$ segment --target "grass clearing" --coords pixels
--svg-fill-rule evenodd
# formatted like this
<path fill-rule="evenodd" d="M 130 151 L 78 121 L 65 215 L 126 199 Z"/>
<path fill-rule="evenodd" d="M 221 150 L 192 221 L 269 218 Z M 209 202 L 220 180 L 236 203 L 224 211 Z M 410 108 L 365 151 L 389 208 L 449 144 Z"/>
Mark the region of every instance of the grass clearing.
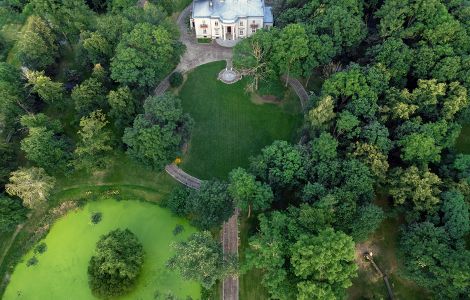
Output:
<path fill-rule="evenodd" d="M 218 72 L 225 67 L 225 61 L 206 64 L 199 67 L 189 74 L 187 79 L 179 94 L 182 100 L 184 111 L 190 114 L 195 121 L 188 152 L 183 158 L 182 168 L 192 175 L 204 179 L 218 178 L 223 180 L 232 169 L 239 166 L 248 167 L 249 157 L 259 154 L 261 149 L 276 140 L 285 140 L 294 142 L 299 138 L 298 129 L 302 123 L 302 114 L 300 114 L 298 99 L 290 96 L 279 105 L 270 103 L 256 104 L 251 101 L 251 95 L 245 92 L 246 81 L 242 80 L 236 83 L 228 85 L 216 80 Z"/>
<path fill-rule="evenodd" d="M 165 265 L 166 260 L 172 255 L 173 251 L 170 246 L 171 242 L 185 239 L 196 230 L 188 224 L 187 220 L 175 217 L 168 211 L 148 202 L 130 201 L 118 201 L 111 199 L 92 201 L 82 208 L 75 212 L 71 212 L 53 225 L 50 232 L 43 241 L 47 246 L 47 251 L 42 254 L 36 254 L 38 265 L 27 267 L 26 263 L 33 255 L 32 250 L 24 257 L 24 261 L 17 265 L 3 299 L 97 299 L 92 295 L 88 286 L 87 267 L 99 237 L 116 228 L 128 228 L 137 235 L 145 250 L 145 260 L 143 270 L 133 291 L 129 294 L 118 299 L 154 299 L 158 292 L 161 297 L 169 292 L 184 299 L 188 296 L 198 299 L 200 292 L 200 287 L 198 283 L 185 281 L 176 273 L 167 269 Z M 94 226 L 91 221 L 91 215 L 96 212 L 102 212 L 102 221 Z M 175 237 L 172 232 L 177 224 L 184 225 L 184 231 Z"/>

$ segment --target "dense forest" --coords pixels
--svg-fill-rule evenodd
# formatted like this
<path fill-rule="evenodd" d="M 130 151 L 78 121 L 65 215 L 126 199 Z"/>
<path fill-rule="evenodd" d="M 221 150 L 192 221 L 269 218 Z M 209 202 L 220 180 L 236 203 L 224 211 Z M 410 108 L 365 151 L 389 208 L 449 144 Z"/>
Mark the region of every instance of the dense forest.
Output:
<path fill-rule="evenodd" d="M 369 238 L 389 214 L 401 217 L 398 254 L 403 276 L 427 291 L 435 299 L 465 299 L 470 293 L 469 207 L 470 203 L 470 154 L 459 153 L 454 147 L 464 125 L 470 124 L 470 3 L 465 0 L 274 0 L 275 27 L 269 30 L 262 30 L 238 43 L 234 50 L 234 66 L 250 78 L 249 90 L 256 91 L 260 83 L 293 77 L 301 79 L 310 94 L 299 143 L 276 141 L 251 158 L 249 168 L 235 168 L 225 180 L 206 180 L 197 192 L 178 186 L 162 204 L 178 215 L 188 217 L 200 230 L 214 230 L 231 216 L 235 207 L 257 224 L 239 268 L 241 273 L 256 269 L 263 270 L 262 282 L 272 299 L 343 299 L 357 274 L 355 247 Z M 190 137 L 194 121 L 183 111 L 180 98 L 172 94 L 152 96 L 153 88 L 174 70 L 185 50 L 171 16 L 177 9 L 173 0 L 150 1 L 143 7 L 138 7 L 135 0 L 3 0 L 0 5 L 0 197 L 0 232 L 10 232 L 46 202 L 58 178 L 79 173 L 92 173 L 107 167 L 116 151 L 123 151 L 133 160 L 159 172 L 177 156 Z M 198 280 L 208 289 L 228 274 L 236 273 L 234 259 L 225 257 L 208 232 L 203 231 L 177 247 L 178 254 L 170 261 L 169 266 L 180 270 L 185 278 Z M 191 255 L 199 251 L 212 261 L 204 266 Z M 384 212 L 383 199 L 393 209 Z M 201 271 L 205 267 L 212 272 L 208 275 Z"/>

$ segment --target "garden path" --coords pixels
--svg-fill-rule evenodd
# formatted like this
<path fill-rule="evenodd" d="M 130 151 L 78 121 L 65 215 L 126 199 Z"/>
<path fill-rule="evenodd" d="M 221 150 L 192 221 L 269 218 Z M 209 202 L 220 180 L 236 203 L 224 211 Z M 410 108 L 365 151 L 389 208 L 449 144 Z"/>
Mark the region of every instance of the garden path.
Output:
<path fill-rule="evenodd" d="M 201 65 L 216 61 L 227 60 L 227 66 L 231 66 L 233 54 L 231 48 L 226 48 L 221 46 L 216 43 L 206 44 L 202 44 L 198 43 L 195 37 L 189 32 L 188 25 L 188 16 L 192 6 L 188 5 L 180 14 L 177 19 L 177 23 L 181 34 L 180 41 L 186 46 L 186 50 L 175 70 L 182 73 L 185 73 Z M 230 253 L 238 256 L 239 239 L 238 224 L 239 211 L 236 209 L 233 216 L 229 220 L 223 224 L 221 235 L 224 253 Z M 176 180 L 188 187 L 195 189 L 199 189 L 201 184 L 201 180 L 188 174 L 174 164 L 170 164 L 165 167 L 166 172 Z M 229 276 L 223 281 L 222 292 L 222 300 L 239 300 L 239 280 L 238 276 Z M 309 96 L 302 84 L 296 78 L 289 78 L 288 83 L 298 96 L 301 102 L 302 109 L 305 109 Z M 155 89 L 155 95 L 161 95 L 169 89 L 169 75 Z"/>

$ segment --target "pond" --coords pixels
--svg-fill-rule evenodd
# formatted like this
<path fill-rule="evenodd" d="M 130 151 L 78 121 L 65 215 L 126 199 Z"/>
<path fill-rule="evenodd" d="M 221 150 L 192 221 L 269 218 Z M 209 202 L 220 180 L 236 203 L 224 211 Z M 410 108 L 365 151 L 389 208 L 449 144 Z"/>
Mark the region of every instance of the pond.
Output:
<path fill-rule="evenodd" d="M 118 299 L 162 299 L 170 293 L 179 298 L 185 299 L 189 296 L 198 300 L 200 296 L 200 287 L 198 283 L 183 280 L 177 273 L 169 270 L 165 267 L 166 260 L 173 254 L 170 243 L 183 240 L 196 231 L 186 220 L 173 216 L 169 211 L 151 203 L 138 201 L 118 201 L 111 199 L 90 202 L 80 209 L 70 213 L 56 222 L 52 227 L 49 233 L 43 241 L 47 246 L 47 250 L 41 254 L 34 254 L 32 250 L 24 257 L 24 261 L 16 266 L 3 299 L 75 299 L 79 300 L 96 299 L 91 293 L 88 284 L 87 267 L 99 237 L 116 228 L 128 228 L 135 233 L 143 245 L 145 253 L 145 261 L 141 275 L 133 291 Z M 93 224 L 90 217 L 97 212 L 101 212 L 102 218 L 99 223 Z M 173 231 L 177 225 L 182 225 L 184 229 L 182 233 L 175 236 Z M 37 264 L 28 267 L 27 262 L 33 255 L 38 259 Z"/>

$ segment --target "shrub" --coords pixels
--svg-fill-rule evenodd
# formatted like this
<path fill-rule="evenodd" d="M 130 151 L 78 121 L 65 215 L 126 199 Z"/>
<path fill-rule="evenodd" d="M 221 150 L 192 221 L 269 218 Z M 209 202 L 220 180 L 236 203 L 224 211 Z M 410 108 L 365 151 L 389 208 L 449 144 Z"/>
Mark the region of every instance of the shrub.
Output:
<path fill-rule="evenodd" d="M 38 259 L 34 256 L 28 260 L 26 264 L 28 267 L 36 265 L 38 263 Z"/>
<path fill-rule="evenodd" d="M 102 218 L 102 213 L 100 212 L 96 212 L 92 214 L 91 219 L 91 220 L 93 224 L 97 224 L 101 222 Z"/>
<path fill-rule="evenodd" d="M 180 224 L 178 224 L 178 226 L 177 224 L 173 230 L 173 235 L 175 235 L 175 236 L 183 232 L 184 231 L 184 227 Z"/>
<path fill-rule="evenodd" d="M 129 230 L 117 229 L 101 237 L 97 244 L 95 254 L 90 260 L 88 271 L 90 288 L 96 296 L 105 298 L 122 295 L 131 289 L 141 271 L 143 263 L 144 255 L 143 247 L 134 234 Z"/>
<path fill-rule="evenodd" d="M 34 253 L 37 254 L 41 254 L 47 251 L 47 245 L 43 242 L 39 244 L 34 248 Z"/>
<path fill-rule="evenodd" d="M 171 87 L 179 87 L 183 82 L 183 76 L 180 72 L 176 71 L 172 73 L 169 78 L 169 82 Z"/>

